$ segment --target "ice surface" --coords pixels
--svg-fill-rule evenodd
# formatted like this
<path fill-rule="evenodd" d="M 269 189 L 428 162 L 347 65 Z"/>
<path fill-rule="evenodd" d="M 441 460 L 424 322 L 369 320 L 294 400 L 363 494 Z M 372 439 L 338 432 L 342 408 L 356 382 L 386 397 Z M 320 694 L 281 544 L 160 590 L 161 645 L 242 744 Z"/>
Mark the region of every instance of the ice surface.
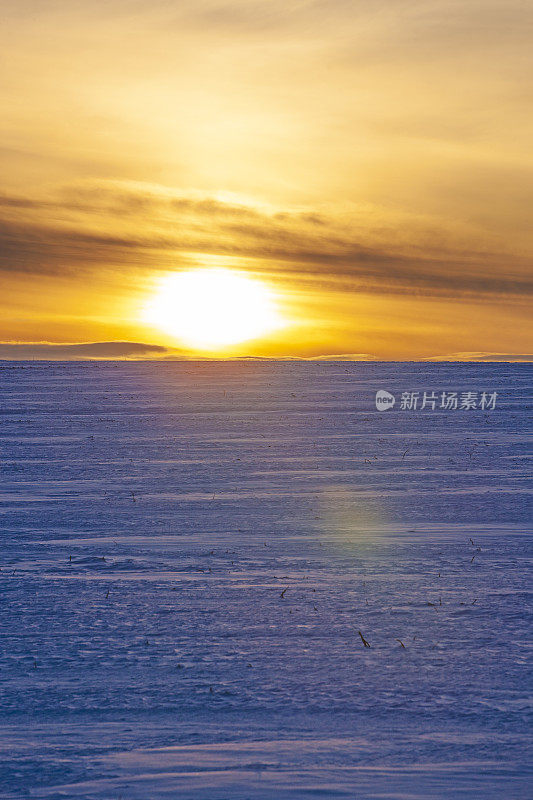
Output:
<path fill-rule="evenodd" d="M 113 800 L 256 800 L 330 798 L 501 798 L 519 800 L 532 797 L 530 714 L 531 549 L 528 529 L 531 515 L 527 428 L 531 367 L 524 364 L 408 364 L 252 361 L 181 363 L 0 363 L 2 592 L 0 780 L 2 798 Z M 495 411 L 375 411 L 374 397 L 378 388 L 394 392 L 422 390 L 499 391 Z"/>

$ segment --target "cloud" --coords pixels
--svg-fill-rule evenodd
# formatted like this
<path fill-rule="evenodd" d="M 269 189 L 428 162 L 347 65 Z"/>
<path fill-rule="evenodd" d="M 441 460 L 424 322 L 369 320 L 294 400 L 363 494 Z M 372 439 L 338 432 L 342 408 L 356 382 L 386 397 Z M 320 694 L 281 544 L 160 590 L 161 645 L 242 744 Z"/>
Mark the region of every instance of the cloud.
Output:
<path fill-rule="evenodd" d="M 497 244 L 485 236 L 472 243 L 472 231 L 451 230 L 437 220 L 397 214 L 374 207 L 282 208 L 256 204 L 248 200 L 179 192 L 137 183 L 102 182 L 70 187 L 50 198 L 3 197 L 0 201 L 0 270 L 7 272 L 74 276 L 101 269 L 123 272 L 180 267 L 192 257 L 217 256 L 250 260 L 254 269 L 278 273 L 282 277 L 303 279 L 360 291 L 406 293 L 439 296 L 513 296 L 517 298 L 533 293 L 533 283 L 523 256 L 498 250 Z"/>
<path fill-rule="evenodd" d="M 315 356 L 308 359 L 311 360 L 320 360 L 343 361 L 378 361 L 380 360 L 378 356 L 366 353 L 341 353 L 339 354 L 332 354 Z"/>
<path fill-rule="evenodd" d="M 163 356 L 168 353 L 168 348 L 157 345 L 134 342 L 109 342 L 83 343 L 79 344 L 31 343 L 0 342 L 0 359 L 9 360 L 68 360 L 101 359 L 148 358 Z"/>
<path fill-rule="evenodd" d="M 206 361 L 217 360 L 216 357 L 188 353 L 177 348 L 167 347 L 145 343 L 109 341 L 77 344 L 65 343 L 28 343 L 0 342 L 0 360 L 13 361 L 39 360 L 50 361 L 105 360 L 143 359 L 169 361 Z M 450 362 L 460 361 L 467 362 L 533 362 L 533 354 L 520 354 L 477 352 L 458 352 L 445 355 L 431 356 L 417 360 L 433 362 L 437 361 Z M 383 360 L 378 356 L 367 353 L 318 353 L 319 347 L 316 354 L 288 355 L 276 356 L 276 360 L 296 360 L 373 362 Z M 272 356 L 256 356 L 238 355 L 229 359 L 236 360 L 257 361 L 272 360 Z M 404 361 L 410 359 L 398 359 Z"/>
<path fill-rule="evenodd" d="M 192 354 L 175 347 L 169 347 L 145 343 L 133 342 L 109 341 L 108 342 L 70 343 L 31 342 L 27 343 L 11 342 L 0 342 L 0 360 L 18 361 L 25 360 L 60 361 L 101 360 L 145 359 L 169 361 L 210 360 L 215 358 L 211 355 Z M 364 353 L 322 354 L 315 355 L 288 355 L 275 357 L 279 360 L 335 360 L 362 361 L 377 360 L 376 356 Z M 234 360 L 260 361 L 271 360 L 271 356 L 241 355 L 230 357 Z"/>
<path fill-rule="evenodd" d="M 533 354 L 500 353 L 480 352 L 457 352 L 451 354 L 432 357 L 427 359 L 429 361 L 465 361 L 469 362 L 473 361 L 478 362 L 533 362 Z"/>

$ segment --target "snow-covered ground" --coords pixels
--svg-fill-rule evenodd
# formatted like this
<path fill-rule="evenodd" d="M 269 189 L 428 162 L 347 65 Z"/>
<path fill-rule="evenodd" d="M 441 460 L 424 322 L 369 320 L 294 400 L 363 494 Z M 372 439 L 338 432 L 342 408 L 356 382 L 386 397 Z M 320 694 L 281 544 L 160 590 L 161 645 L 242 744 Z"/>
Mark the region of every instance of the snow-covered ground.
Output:
<path fill-rule="evenodd" d="M 253 361 L 182 363 L 0 363 L 2 582 L 0 678 L 0 781 L 2 798 L 125 800 L 262 800 L 328 798 L 460 798 L 520 800 L 532 797 L 529 654 L 531 609 L 529 521 L 531 517 L 525 406 L 532 368 L 524 364 L 409 364 Z M 401 411 L 377 412 L 373 398 L 377 391 L 498 391 L 495 410 Z"/>

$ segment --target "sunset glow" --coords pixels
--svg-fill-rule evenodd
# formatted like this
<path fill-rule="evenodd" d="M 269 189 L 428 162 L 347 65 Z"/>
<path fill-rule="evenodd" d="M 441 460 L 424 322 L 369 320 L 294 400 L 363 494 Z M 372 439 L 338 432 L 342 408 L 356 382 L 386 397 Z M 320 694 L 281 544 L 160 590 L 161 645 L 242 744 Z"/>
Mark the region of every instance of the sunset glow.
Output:
<path fill-rule="evenodd" d="M 0 355 L 54 356 L 51 347 L 107 342 L 115 358 L 118 342 L 125 342 L 124 356 L 190 358 L 201 351 L 228 356 L 407 360 L 450 359 L 525 360 L 532 349 L 530 315 L 533 242 L 527 198 L 532 188 L 531 145 L 533 118 L 527 101 L 532 54 L 527 7 L 521 0 L 297 2 L 274 0 L 130 1 L 6 0 L 0 39 L 6 69 L 0 92 L 3 116 L 0 138 Z M 209 306 L 207 290 L 178 312 L 180 297 L 153 299 L 163 275 L 180 274 L 213 266 L 263 281 L 273 299 L 290 297 L 290 325 L 281 326 L 269 303 L 237 303 L 228 314 Z M 151 303 L 156 320 L 139 311 Z"/>

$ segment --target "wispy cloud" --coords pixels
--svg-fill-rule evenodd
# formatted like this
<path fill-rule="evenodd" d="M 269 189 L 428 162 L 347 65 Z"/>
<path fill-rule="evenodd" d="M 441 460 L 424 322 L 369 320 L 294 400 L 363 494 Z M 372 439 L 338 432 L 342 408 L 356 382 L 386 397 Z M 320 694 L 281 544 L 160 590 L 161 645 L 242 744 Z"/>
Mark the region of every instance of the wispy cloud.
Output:
<path fill-rule="evenodd" d="M 9 272 L 74 275 L 103 268 L 120 271 L 161 269 L 162 262 L 174 267 L 191 255 L 218 255 L 252 260 L 254 269 L 318 280 L 323 284 L 340 283 L 354 290 L 447 295 L 505 295 L 521 297 L 532 293 L 533 285 L 525 259 L 516 254 L 492 251 L 478 242 L 479 248 L 460 246 L 465 233 L 448 231 L 439 221 L 406 215 L 394 215 L 384 209 L 348 207 L 282 208 L 194 193 L 189 195 L 151 186 L 114 183 L 81 185 L 64 189 L 58 196 L 42 199 L 8 196 L 0 198 L 0 269 Z"/>

